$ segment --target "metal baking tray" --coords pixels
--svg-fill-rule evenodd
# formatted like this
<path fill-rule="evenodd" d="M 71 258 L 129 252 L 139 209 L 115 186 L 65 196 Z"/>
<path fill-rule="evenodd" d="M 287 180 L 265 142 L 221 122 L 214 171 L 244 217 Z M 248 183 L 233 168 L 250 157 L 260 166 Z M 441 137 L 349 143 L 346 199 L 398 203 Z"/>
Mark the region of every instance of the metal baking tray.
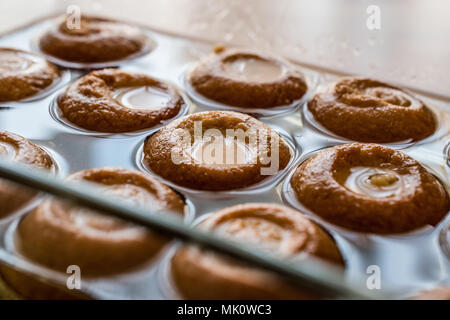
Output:
<path fill-rule="evenodd" d="M 108 166 L 132 168 L 151 173 L 142 164 L 142 147 L 145 139 L 158 129 L 147 130 L 128 134 L 100 134 L 79 130 L 65 123 L 55 115 L 54 102 L 56 97 L 67 85 L 88 71 L 66 70 L 63 80 L 46 96 L 32 101 L 0 104 L 0 128 L 23 136 L 48 150 L 57 163 L 58 175 L 63 177 L 80 170 Z M 318 221 L 336 240 L 346 262 L 346 278 L 353 279 L 368 275 L 368 266 L 377 265 L 381 271 L 381 292 L 386 291 L 398 298 L 407 297 L 415 292 L 449 282 L 450 258 L 444 255 L 439 242 L 441 229 L 450 222 L 449 215 L 435 228 L 428 227 L 413 233 L 391 236 L 382 236 L 351 232 L 337 228 L 310 214 L 311 219 Z M 194 223 L 207 214 L 234 204 L 250 202 L 272 202 L 296 206 L 289 191 L 289 178 L 297 165 L 322 148 L 350 142 L 322 131 L 308 116 L 305 100 L 279 115 L 269 114 L 258 118 L 283 135 L 295 150 L 295 157 L 283 172 L 269 182 L 244 190 L 225 192 L 200 192 L 168 184 L 184 195 L 190 204 L 194 217 Z M 112 299 L 170 299 L 178 298 L 168 276 L 169 259 L 177 243 L 172 243 L 153 260 L 137 271 L 110 277 L 83 281 L 83 289 L 95 298 Z M 212 51 L 215 44 L 143 28 L 157 45 L 151 53 L 138 59 L 126 62 L 120 67 L 128 70 L 142 72 L 173 83 L 183 90 L 187 90 L 184 75 L 192 64 Z M 409 154 L 424 165 L 450 189 L 448 144 L 450 140 L 450 100 L 421 91 L 415 93 L 432 108 L 439 120 L 439 129 L 433 136 L 417 143 L 387 145 Z M 0 260 L 37 277 L 49 279 L 53 282 L 64 284 L 67 276 L 31 263 L 15 252 L 12 239 L 14 230 L 22 216 L 40 202 L 36 201 L 29 206 L 5 219 L 0 220 Z M 40 34 L 54 22 L 54 18 L 48 18 L 0 37 L 0 46 L 31 50 L 35 48 L 36 36 Z M 337 72 L 305 65 L 298 61 L 292 61 L 309 79 L 311 95 L 317 89 L 342 75 Z M 190 101 L 187 114 L 212 109 L 199 101 Z"/>

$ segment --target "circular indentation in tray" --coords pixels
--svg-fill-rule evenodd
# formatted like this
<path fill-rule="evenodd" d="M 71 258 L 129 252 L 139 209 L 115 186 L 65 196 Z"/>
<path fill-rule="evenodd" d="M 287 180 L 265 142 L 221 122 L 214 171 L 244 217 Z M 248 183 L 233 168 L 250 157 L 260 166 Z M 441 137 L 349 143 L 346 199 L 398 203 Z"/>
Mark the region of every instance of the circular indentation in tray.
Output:
<path fill-rule="evenodd" d="M 444 224 L 442 229 L 441 229 L 439 237 L 439 241 L 440 247 L 446 258 L 448 263 L 449 269 L 450 267 L 450 221 L 448 218 L 447 220 Z"/>
<path fill-rule="evenodd" d="M 337 233 L 350 239 L 358 239 L 370 237 L 395 238 L 399 238 L 400 239 L 413 236 L 417 236 L 432 233 L 437 226 L 433 227 L 428 225 L 421 228 L 404 233 L 396 234 L 379 234 L 364 232 L 360 232 L 335 225 L 323 218 L 304 206 L 297 198 L 291 184 L 292 177 L 299 166 L 321 150 L 317 150 L 304 155 L 292 167 L 291 171 L 287 174 L 285 179 L 283 182 L 281 190 L 281 197 L 284 203 L 304 213 L 313 220 L 326 227 L 326 229 Z M 428 172 L 437 178 L 444 187 L 446 186 L 441 179 L 439 174 L 437 174 L 432 168 L 426 167 Z"/>
<path fill-rule="evenodd" d="M 171 266 L 171 260 L 176 251 L 182 244 L 176 241 L 172 246 L 160 260 L 156 271 L 157 283 L 160 290 L 164 298 L 169 299 L 182 299 L 181 295 L 177 291 L 176 287 L 173 281 L 170 270 Z M 192 222 L 192 226 L 195 227 L 200 223 L 210 216 L 213 213 L 205 213 L 196 219 Z"/>
<path fill-rule="evenodd" d="M 146 164 L 144 160 L 144 154 L 143 150 L 146 140 L 152 136 L 150 135 L 138 144 L 135 151 L 135 163 L 138 169 L 155 177 L 165 184 L 169 186 L 173 189 L 185 194 L 198 198 L 215 199 L 224 199 L 233 197 L 244 196 L 264 192 L 274 188 L 283 178 L 288 172 L 297 158 L 298 158 L 301 152 L 295 145 L 290 137 L 283 133 L 277 132 L 289 146 L 291 151 L 291 159 L 285 168 L 274 175 L 269 177 L 254 185 L 245 188 L 223 191 L 219 191 L 197 190 L 181 186 L 166 179 L 153 172 Z"/>
<path fill-rule="evenodd" d="M 32 50 L 38 53 L 54 64 L 64 68 L 75 69 L 87 70 L 92 69 L 100 69 L 119 66 L 150 54 L 157 46 L 156 42 L 146 30 L 141 29 L 146 38 L 143 46 L 141 50 L 123 59 L 111 61 L 89 63 L 75 62 L 69 61 L 53 56 L 42 51 L 39 45 L 40 40 L 43 35 L 49 30 L 46 28 L 31 41 L 31 46 Z M 56 24 L 58 19 L 54 19 L 50 21 Z"/>
<path fill-rule="evenodd" d="M 166 72 L 171 75 L 180 75 L 180 70 L 182 70 L 186 62 L 196 59 L 208 49 L 209 52 L 209 45 L 199 44 L 193 41 L 152 32 L 150 32 L 153 36 L 161 45 L 154 54 L 149 55 L 145 58 L 136 60 L 137 64 L 133 66 L 133 61 L 122 61 L 119 63 L 126 62 L 131 66 L 144 70 L 153 70 L 164 77 Z M 414 248 L 414 256 L 410 256 L 411 260 L 407 259 L 404 265 L 396 263 L 399 261 L 391 260 L 384 261 L 382 256 L 385 249 L 390 249 L 391 241 L 387 240 L 386 247 L 378 251 L 371 246 L 363 248 L 360 253 L 356 251 L 354 246 L 345 247 L 341 250 L 343 254 L 349 257 L 357 256 L 361 253 L 361 257 L 356 262 L 352 260 L 354 265 L 350 266 L 349 275 L 356 274 L 365 276 L 365 269 L 359 269 L 357 264 L 361 262 L 365 267 L 367 263 L 381 264 L 383 277 L 383 287 L 390 281 L 395 279 L 395 272 L 393 279 L 392 272 L 389 276 L 389 269 L 400 269 L 396 274 L 400 274 L 404 272 L 403 267 L 410 265 L 414 272 L 434 272 L 434 269 L 429 266 L 433 264 L 429 256 L 422 256 L 423 251 L 436 251 L 441 257 L 440 261 L 447 258 L 440 250 L 437 239 L 439 232 L 443 233 L 445 226 L 448 226 L 449 216 L 439 225 L 444 226 L 431 235 L 432 240 L 436 242 L 436 248 L 430 247 L 428 241 L 425 245 Z M 83 139 L 80 141 L 94 141 L 100 143 L 107 142 L 87 136 L 82 138 L 80 135 L 96 135 L 92 132 L 87 132 L 83 133 L 79 128 L 74 128 L 63 123 L 63 125 L 55 124 L 52 118 L 45 115 L 45 122 L 41 123 L 36 123 L 36 128 L 34 130 L 53 130 L 55 134 L 61 134 L 61 138 L 57 141 L 57 146 L 61 148 L 61 143 L 70 143 L 77 140 L 67 140 L 66 131 L 71 130 L 75 135 L 79 134 L 78 139 Z M 97 165 L 97 162 L 92 162 L 91 154 L 83 150 L 83 145 L 73 145 L 73 153 L 67 152 L 64 154 L 63 149 L 54 148 L 67 158 L 60 160 L 56 159 L 58 163 L 62 168 L 64 172 L 64 164 L 66 159 L 71 168 L 90 168 L 94 165 Z M 11 33 L 8 37 L 4 39 L 4 43 L 12 41 L 22 47 L 27 47 L 30 41 L 30 38 L 48 27 L 50 21 L 48 19 L 21 30 Z M 7 111 L 14 116 L 18 110 L 29 112 L 30 119 L 37 114 L 32 106 L 48 108 L 47 100 L 52 99 L 58 89 L 48 92 L 51 98 L 46 95 L 48 99 L 43 99 L 46 104 L 39 105 L 43 101 L 36 100 L 45 96 L 39 97 L 35 96 L 29 101 L 35 101 L 35 103 L 22 102 L 1 103 L 0 108 L 17 107 Z M 435 161 L 429 165 L 436 170 L 440 170 L 447 174 L 450 173 L 450 162 L 446 168 L 442 166 L 442 162 L 448 161 L 448 157 L 450 150 L 450 142 L 444 150 L 445 141 L 433 141 L 429 149 L 435 152 L 436 157 L 439 157 L 439 163 Z M 311 134 L 304 137 L 306 144 L 302 144 L 304 151 L 311 142 L 311 137 L 322 138 L 331 143 L 316 143 L 317 148 L 309 148 L 311 151 L 326 146 L 350 142 L 350 141 L 331 138 L 331 136 L 319 131 L 311 129 L 306 131 Z M 199 214 L 206 212 L 213 206 L 219 207 L 228 202 L 218 201 L 206 195 L 205 199 L 199 200 L 192 198 Z M 28 263 L 29 264 L 17 263 L 20 267 L 19 270 L 30 271 L 31 269 L 33 277 L 52 277 L 47 271 L 34 264 Z M 133 285 L 129 285 L 125 282 L 117 282 L 116 290 L 118 295 L 127 296 L 128 293 L 134 293 L 136 289 Z M 265 192 L 261 195 L 250 194 L 246 197 L 239 197 L 235 195 L 228 197 L 242 202 L 256 200 L 262 200 L 261 197 L 266 197 Z M 132 154 L 133 158 L 130 164 L 129 151 L 127 151 L 127 162 L 120 162 L 127 167 L 134 164 L 140 165 L 140 161 L 137 151 Z M 112 156 L 117 156 L 122 152 L 121 148 L 114 149 L 114 145 L 109 144 L 108 146 L 105 146 L 105 150 L 110 151 Z M 25 123 L 10 124 L 15 120 L 5 123 L 8 130 L 12 130 L 16 127 L 20 130 Z M 139 146 L 133 146 L 143 137 L 141 133 L 137 133 L 135 139 L 129 141 L 133 148 L 143 147 L 141 142 Z M 401 286 L 405 285 L 409 286 L 413 279 L 408 277 L 405 279 L 394 282 Z M 280 117 L 282 127 L 283 121 L 290 120 L 291 114 L 282 112 L 282 115 L 287 117 Z M 291 175 L 289 171 L 284 175 L 285 179 L 280 187 L 284 187 L 284 183 L 289 183 Z M 279 195 L 280 191 L 278 186 L 276 190 L 271 190 L 269 194 L 276 194 L 276 201 L 279 202 Z M 438 140 L 439 133 L 419 142 L 426 143 L 431 138 Z M 402 257 L 402 251 L 398 252 L 397 249 L 393 249 L 389 258 L 398 254 Z M 294 162 L 289 170 L 294 171 L 301 159 L 298 159 L 298 161 Z M 5 261 L 4 249 L 0 248 L 0 260 Z M 422 148 L 418 148 L 417 151 L 423 153 L 423 159 L 428 158 L 429 154 L 422 152 Z M 334 81 L 336 76 L 332 75 L 333 79 L 324 78 L 322 82 Z M 119 164 L 119 161 L 111 159 L 108 163 L 115 165 Z M 10 264 L 20 257 L 11 257 L 11 260 L 5 260 Z M 338 234 L 336 238 L 343 239 L 342 242 L 347 243 L 351 243 Z M 445 110 L 446 102 L 441 100 L 443 108 L 438 104 L 441 110 Z M 405 151 L 416 150 L 416 146 L 413 143 L 410 148 Z M 89 290 L 91 284 L 87 282 L 83 289 Z M 109 296 L 105 298 L 115 299 L 114 293 Z M 152 283 L 145 282 L 142 286 L 146 285 L 151 287 Z M 158 129 L 146 131 L 145 134 L 154 132 Z M 50 146 L 50 151 L 52 151 L 52 144 L 45 143 L 44 139 L 44 144 Z M 310 129 L 307 121 L 304 121 L 306 128 Z M 293 111 L 300 113 L 297 106 Z M 312 70 L 317 74 L 321 72 L 320 70 Z M 173 298 L 169 293 L 163 296 Z M 135 295 L 129 295 L 128 298 L 135 298 Z M 111 141 L 111 143 L 122 143 L 119 141 Z M 409 243 L 411 239 L 408 238 L 404 241 Z M 77 75 L 76 71 L 72 71 L 72 75 Z M 360 239 L 365 235 L 356 235 Z M 140 278 L 142 283 L 147 278 Z M 250 110 L 244 109 L 243 112 L 246 113 Z M 272 202 L 274 201 L 271 197 L 268 201 Z M 102 161 L 99 165 L 106 165 Z M 105 138 L 113 135 L 104 135 Z M 284 203 L 285 201 L 284 194 L 282 194 Z M 294 114 L 298 117 L 301 115 L 296 113 Z M 413 242 L 413 247 L 418 242 Z M 128 140 L 122 142 L 127 144 Z M 79 153 L 81 156 L 74 156 Z M 96 296 L 102 298 L 106 296 Z M 189 52 L 185 51 L 187 47 Z M 152 68 L 156 66 L 156 70 Z M 0 224 L 4 223 L 0 220 Z M 450 270 L 450 266 L 446 270 Z M 18 219 L 18 216 L 13 217 Z M 412 277 L 415 274 L 411 273 Z M 181 57 L 181 64 L 179 59 Z M 136 276 L 139 278 L 140 274 Z M 10 119 L 14 119 L 12 116 Z M 173 59 L 175 57 L 178 59 Z"/>
<path fill-rule="evenodd" d="M 182 298 L 178 292 L 173 281 L 171 274 L 171 260 L 176 251 L 180 244 L 175 244 L 169 251 L 162 259 L 158 265 L 156 275 L 159 288 L 162 294 L 164 299 L 177 300 L 181 300 Z"/>
<path fill-rule="evenodd" d="M 318 76 L 315 74 L 304 72 L 304 70 L 300 70 L 305 76 L 307 82 L 308 88 L 307 92 L 303 95 L 304 96 L 288 105 L 269 108 L 245 108 L 227 105 L 207 98 L 196 91 L 191 85 L 188 79 L 188 76 L 193 66 L 188 66 L 182 74 L 181 83 L 183 83 L 186 92 L 192 100 L 205 108 L 205 107 L 211 110 L 226 110 L 239 112 L 251 115 L 258 118 L 284 116 L 298 110 L 312 95 L 318 83 Z"/>
<path fill-rule="evenodd" d="M 38 191 L 36 195 L 26 202 L 20 207 L 16 210 L 8 214 L 2 218 L 0 218 L 0 225 L 4 225 L 17 218 L 29 212 L 38 206 L 42 201 L 46 194 Z M 59 177 L 64 177 L 67 172 L 67 166 L 64 159 L 58 153 L 53 150 L 43 146 L 37 143 L 51 158 L 53 164 L 50 170 L 50 174 Z"/>
<path fill-rule="evenodd" d="M 112 299 L 125 299 L 124 293 L 118 293 L 117 289 L 124 285 L 132 288 L 139 286 L 139 295 L 135 298 L 142 299 L 147 299 L 149 293 L 154 294 L 154 291 L 160 289 L 156 279 L 153 287 L 149 288 L 147 293 L 146 290 L 147 286 L 142 283 L 142 279 L 154 278 L 154 273 L 159 268 L 159 264 L 170 250 L 173 245 L 171 240 L 152 258 L 141 266 L 129 271 L 105 277 L 100 277 L 88 278 L 83 281 L 81 292 L 95 298 Z M 9 256 L 13 257 L 14 261 L 18 261 L 20 263 L 14 263 L 14 268 L 37 277 L 47 282 L 65 287 L 68 275 L 35 263 L 20 253 L 15 242 L 16 232 L 22 217 L 19 217 L 10 222 L 0 241 L 4 245 L 0 249 L 6 251 Z M 185 223 L 191 224 L 195 217 L 195 212 L 192 203 L 187 200 L 188 211 L 184 219 Z M 0 262 L 4 257 L 0 255 Z M 153 284 L 149 281 L 149 285 Z"/>
<path fill-rule="evenodd" d="M 305 103 L 301 109 L 302 117 L 304 124 L 316 133 L 320 135 L 325 137 L 329 137 L 335 144 L 342 144 L 356 142 L 360 142 L 362 141 L 351 140 L 344 137 L 339 136 L 330 131 L 321 124 L 317 122 L 313 115 L 308 108 L 308 103 Z M 440 115 L 441 111 L 439 111 L 431 107 L 428 107 L 432 112 L 437 125 L 435 132 L 432 135 L 421 140 L 415 141 L 410 140 L 394 142 L 384 143 L 377 143 L 395 149 L 403 149 L 408 148 L 415 145 L 422 145 L 435 140 L 441 136 L 445 131 Z"/>
<path fill-rule="evenodd" d="M 177 115 L 170 119 L 161 122 L 160 124 L 153 127 L 135 131 L 119 133 L 108 133 L 89 130 L 81 127 L 71 122 L 64 117 L 59 110 L 57 101 L 59 96 L 61 92 L 51 101 L 49 108 L 49 112 L 52 118 L 57 122 L 65 127 L 69 129 L 74 133 L 96 137 L 103 138 L 126 138 L 138 136 L 145 134 L 151 134 L 157 131 L 164 126 L 170 122 L 187 114 L 191 106 L 190 100 L 187 97 L 180 89 L 178 92 L 182 97 L 185 103 L 184 104 Z"/>
<path fill-rule="evenodd" d="M 443 155 L 445 160 L 447 170 L 450 170 L 450 140 L 446 145 L 444 149 Z"/>
<path fill-rule="evenodd" d="M 5 250 L 9 254 L 13 256 L 16 262 L 13 267 L 19 270 L 24 270 L 26 274 L 31 274 L 37 276 L 41 280 L 60 286 L 64 286 L 66 283 L 67 276 L 62 273 L 52 270 L 40 265 L 35 264 L 20 254 L 16 246 L 15 241 L 15 235 L 19 224 L 21 219 L 19 218 L 13 221 L 8 227 L 6 231 L 3 235 L 4 248 L 0 248 L 0 250 Z"/>
<path fill-rule="evenodd" d="M 28 106 L 33 107 L 32 102 L 46 98 L 65 85 L 72 80 L 72 74 L 70 70 L 60 70 L 61 74 L 61 77 L 55 81 L 49 86 L 38 93 L 34 95 L 20 100 L 14 101 L 10 101 L 0 102 L 0 108 L 13 108 L 17 107 Z"/>

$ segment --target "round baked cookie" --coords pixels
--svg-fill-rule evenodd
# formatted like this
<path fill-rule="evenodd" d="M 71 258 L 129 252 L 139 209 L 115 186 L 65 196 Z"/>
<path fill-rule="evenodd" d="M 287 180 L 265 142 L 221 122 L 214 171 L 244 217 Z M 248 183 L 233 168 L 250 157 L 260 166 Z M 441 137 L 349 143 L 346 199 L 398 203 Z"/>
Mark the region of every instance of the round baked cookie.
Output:
<path fill-rule="evenodd" d="M 85 277 L 101 277 L 128 271 L 141 265 L 153 258 L 169 240 L 144 228 L 114 217 L 109 216 L 54 199 L 47 199 L 19 223 L 16 234 L 16 245 L 19 252 L 33 261 L 52 269 L 64 272 L 69 265 L 75 265 L 79 266 Z M 98 188 L 107 195 L 119 198 L 136 205 L 155 210 L 168 210 L 180 215 L 184 215 L 185 203 L 179 195 L 153 177 L 134 170 L 109 167 L 82 171 L 70 176 L 68 180 L 94 183 Z"/>
<path fill-rule="evenodd" d="M 450 287 L 446 286 L 442 286 L 444 287 L 439 287 L 434 289 L 420 292 L 419 294 L 411 298 L 411 299 L 416 300 L 450 300 Z"/>
<path fill-rule="evenodd" d="M 58 68 L 41 57 L 32 53 L 20 50 L 9 48 L 0 48 L 0 102 L 17 101 L 31 97 L 41 92 L 49 87 L 57 81 L 61 75 Z"/>
<path fill-rule="evenodd" d="M 446 215 L 450 208 L 448 194 L 440 182 L 416 161 L 404 153 L 376 144 L 353 143 L 325 149 L 303 163 L 297 168 L 291 180 L 291 184 L 298 200 L 315 214 L 334 224 L 354 231 L 376 233 L 380 234 L 403 233 L 429 225 L 435 225 Z"/>
<path fill-rule="evenodd" d="M 0 157 L 6 159 L 20 163 L 38 169 L 50 170 L 54 167 L 54 163 L 48 153 L 40 147 L 18 135 L 2 130 L 0 133 Z M 10 214 L 19 209 L 30 201 L 34 197 L 37 195 L 37 191 L 23 187 L 23 186 L 13 183 L 7 180 L 0 179 L 0 219 Z"/>
<path fill-rule="evenodd" d="M 308 104 L 308 108 L 317 122 L 325 128 L 335 134 L 348 139 L 363 142 L 373 142 L 382 143 L 406 141 L 417 141 L 432 135 L 436 129 L 436 121 L 430 109 L 410 92 L 382 82 L 368 78 L 343 78 L 337 82 L 331 84 L 322 91 L 316 94 Z"/>
<path fill-rule="evenodd" d="M 288 105 L 302 98 L 308 88 L 305 77 L 288 62 L 270 55 L 251 50 L 227 49 L 221 47 L 216 49 L 213 53 L 198 63 L 188 75 L 187 79 L 191 87 L 198 93 L 211 100 L 228 105 L 243 108 L 269 108 Z"/>
<path fill-rule="evenodd" d="M 277 173 L 287 166 L 292 156 L 292 150 L 289 146 L 276 132 L 260 121 L 250 116 L 240 113 L 228 111 L 207 111 L 193 114 L 174 120 L 146 140 L 143 150 L 144 154 L 144 164 L 154 173 L 180 186 L 201 190 L 229 190 L 243 188 L 253 185 Z"/>
<path fill-rule="evenodd" d="M 225 208 L 213 214 L 199 224 L 199 228 L 216 233 L 220 236 L 251 245 L 279 256 L 284 259 L 292 259 L 292 263 L 312 256 L 340 266 L 344 265 L 343 259 L 339 250 L 332 237 L 298 211 L 280 205 L 263 203 L 249 203 Z M 192 299 L 303 299 L 314 297 L 311 293 L 300 290 L 293 285 L 286 282 L 273 273 L 255 268 L 221 255 L 192 246 L 183 246 L 176 252 L 171 261 L 171 273 L 175 287 L 183 298 Z"/>
<path fill-rule="evenodd" d="M 169 84 L 143 74 L 128 72 L 116 69 L 105 69 L 92 72 L 73 83 L 57 100 L 58 109 L 63 118 L 82 128 L 99 132 L 114 133 L 129 132 L 152 128 L 178 115 L 186 103 L 176 88 Z"/>
<path fill-rule="evenodd" d="M 114 20 L 100 17 L 83 15 L 79 22 L 79 26 L 76 25 L 77 21 L 73 21 L 68 18 L 50 28 L 39 40 L 39 49 L 46 54 L 65 61 L 83 63 L 95 63 L 108 62 L 125 59 L 137 54 L 143 50 L 147 44 L 148 39 L 138 27 Z"/>

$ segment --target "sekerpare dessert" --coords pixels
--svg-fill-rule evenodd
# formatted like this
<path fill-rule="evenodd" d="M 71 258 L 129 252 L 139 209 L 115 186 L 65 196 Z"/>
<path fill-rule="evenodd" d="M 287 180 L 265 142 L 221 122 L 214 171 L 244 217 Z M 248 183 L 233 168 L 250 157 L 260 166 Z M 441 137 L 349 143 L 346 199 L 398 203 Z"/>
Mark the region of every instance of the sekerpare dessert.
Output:
<path fill-rule="evenodd" d="M 4 131 L 0 131 L 0 158 L 8 160 L 18 162 L 24 165 L 43 170 L 50 170 L 54 169 L 54 163 L 51 157 L 45 150 L 19 135 L 2 130 Z M 0 219 L 5 217 L 11 214 L 30 202 L 37 194 L 37 192 L 6 180 L 0 179 Z"/>
<path fill-rule="evenodd" d="M 62 117 L 79 127 L 96 132 L 117 133 L 130 132 L 152 128 L 178 115 L 186 103 L 182 96 L 174 86 L 144 74 L 134 73 L 116 69 L 105 69 L 94 71 L 74 82 L 57 100 L 57 108 Z"/>
<path fill-rule="evenodd" d="M 65 61 L 83 63 L 97 63 L 121 60 L 132 57 L 142 51 L 148 44 L 148 39 L 138 27 L 114 20 L 101 17 L 82 15 L 79 21 L 73 19 L 69 16 L 61 22 L 50 28 L 39 40 L 39 47 L 41 51 L 48 55 Z"/>
<path fill-rule="evenodd" d="M 58 271 L 65 272 L 69 265 L 75 265 L 79 266 L 85 277 L 102 277 L 133 270 L 151 260 L 167 243 L 168 239 L 155 234 L 144 228 L 111 216 L 96 212 L 54 199 L 46 200 L 20 222 L 16 231 L 16 246 L 18 251 L 27 258 L 37 263 Z M 93 183 L 100 191 L 111 197 L 115 197 L 134 205 L 159 211 L 166 210 L 182 217 L 185 213 L 185 203 L 179 195 L 151 176 L 129 169 L 108 167 L 82 171 L 70 176 L 68 180 L 72 182 L 80 181 Z"/>
<path fill-rule="evenodd" d="M 381 234 L 404 233 L 429 225 L 433 226 L 439 223 L 448 212 L 450 208 L 449 197 L 443 185 L 418 162 L 404 153 L 376 144 L 353 143 L 325 149 L 304 162 L 297 168 L 291 180 L 291 185 L 299 202 L 314 213 L 329 222 L 338 226 L 355 231 Z"/>
<path fill-rule="evenodd" d="M 26 98 L 30 98 L 42 92 L 50 87 L 60 79 L 61 74 L 58 68 L 41 57 L 35 54 L 17 49 L 7 48 L 0 48 L 0 102 L 9 102 L 22 100 Z"/>
<path fill-rule="evenodd" d="M 290 161 L 293 152 L 289 145 L 274 131 L 262 122 L 250 116 L 240 113 L 229 111 L 208 111 L 188 115 L 171 122 L 146 140 L 143 149 L 144 156 L 143 161 L 146 167 L 163 178 L 180 186 L 200 190 L 230 190 L 248 187 L 275 175 L 286 167 Z"/>
<path fill-rule="evenodd" d="M 289 63 L 283 60 L 267 54 L 251 50 L 229 49 L 218 46 L 211 55 L 198 63 L 188 75 L 187 79 L 191 87 L 199 94 L 209 99 L 226 105 L 243 108 L 270 108 L 288 105 L 302 98 L 307 91 L 308 87 L 305 77 Z"/>
<path fill-rule="evenodd" d="M 337 135 L 354 141 L 383 143 L 396 142 L 408 142 L 421 140 L 433 134 L 437 127 L 435 118 L 427 105 L 408 91 L 370 78 L 355 78 L 344 78 L 328 86 L 322 91 L 316 94 L 308 104 L 308 108 L 317 122 L 326 129 Z"/>
<path fill-rule="evenodd" d="M 281 258 L 297 263 L 309 257 L 315 257 L 337 266 L 343 266 L 344 262 L 338 247 L 332 237 L 298 211 L 280 205 L 264 203 L 249 203 L 225 208 L 207 217 L 198 227 L 207 231 L 213 232 L 222 237 L 264 250 Z M 216 253 L 193 246 L 183 246 L 177 250 L 171 261 L 170 268 L 172 278 L 176 289 L 183 299 L 306 299 L 315 297 L 312 293 L 300 289 L 271 273 L 242 263 Z"/>

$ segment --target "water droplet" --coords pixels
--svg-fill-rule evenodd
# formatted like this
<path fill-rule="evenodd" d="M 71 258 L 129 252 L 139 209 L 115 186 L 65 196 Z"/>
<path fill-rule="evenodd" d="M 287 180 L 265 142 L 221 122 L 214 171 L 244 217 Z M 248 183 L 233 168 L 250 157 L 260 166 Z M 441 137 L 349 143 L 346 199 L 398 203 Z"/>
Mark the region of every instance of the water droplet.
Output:
<path fill-rule="evenodd" d="M 234 34 L 230 32 L 229 32 L 225 34 L 224 39 L 226 42 L 230 42 L 234 37 Z"/>
<path fill-rule="evenodd" d="M 341 41 L 340 43 L 340 47 L 344 49 L 348 47 L 348 43 L 345 41 Z"/>
<path fill-rule="evenodd" d="M 93 2 L 92 5 L 92 9 L 95 11 L 100 11 L 102 8 L 102 4 L 99 2 Z"/>
<path fill-rule="evenodd" d="M 354 49 L 353 47 L 353 52 L 354 56 L 359 56 L 361 53 L 361 49 L 357 47 L 355 47 Z"/>

